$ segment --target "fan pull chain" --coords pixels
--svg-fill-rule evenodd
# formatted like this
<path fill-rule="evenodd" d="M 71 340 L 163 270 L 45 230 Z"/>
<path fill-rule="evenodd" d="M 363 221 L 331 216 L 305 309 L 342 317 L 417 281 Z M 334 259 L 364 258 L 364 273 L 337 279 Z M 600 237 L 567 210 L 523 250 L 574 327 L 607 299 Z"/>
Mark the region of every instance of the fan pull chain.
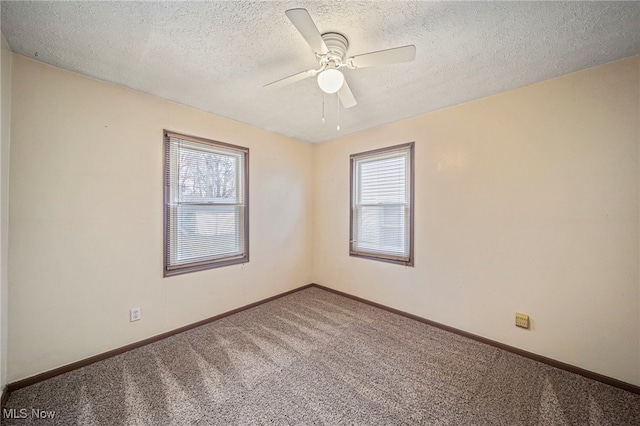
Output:
<path fill-rule="evenodd" d="M 322 92 L 322 122 L 324 125 L 325 121 L 325 94 L 323 90 Z"/>
<path fill-rule="evenodd" d="M 336 130 L 339 131 L 340 129 L 340 102 L 338 94 L 336 92 L 337 106 L 337 125 Z"/>

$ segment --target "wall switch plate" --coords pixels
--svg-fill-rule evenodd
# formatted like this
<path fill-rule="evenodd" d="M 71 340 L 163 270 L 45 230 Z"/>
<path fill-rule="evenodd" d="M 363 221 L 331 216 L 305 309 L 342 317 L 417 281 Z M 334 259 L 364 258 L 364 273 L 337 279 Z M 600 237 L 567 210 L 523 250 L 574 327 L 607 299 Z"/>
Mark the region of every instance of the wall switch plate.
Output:
<path fill-rule="evenodd" d="M 139 307 L 135 307 L 130 310 L 130 320 L 131 322 L 140 320 L 141 318 L 141 308 Z"/>
<path fill-rule="evenodd" d="M 522 328 L 529 329 L 529 316 L 525 314 L 520 313 L 516 313 L 516 320 L 515 325 Z"/>

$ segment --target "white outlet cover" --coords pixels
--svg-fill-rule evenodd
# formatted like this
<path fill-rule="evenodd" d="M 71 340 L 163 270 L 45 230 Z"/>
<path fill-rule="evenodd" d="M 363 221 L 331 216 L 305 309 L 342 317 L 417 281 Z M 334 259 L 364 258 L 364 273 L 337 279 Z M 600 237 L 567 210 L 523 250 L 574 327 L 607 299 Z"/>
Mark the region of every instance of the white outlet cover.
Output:
<path fill-rule="evenodd" d="M 130 320 L 131 322 L 140 320 L 141 318 L 141 308 L 139 307 L 135 307 L 137 308 L 132 308 L 130 311 Z"/>

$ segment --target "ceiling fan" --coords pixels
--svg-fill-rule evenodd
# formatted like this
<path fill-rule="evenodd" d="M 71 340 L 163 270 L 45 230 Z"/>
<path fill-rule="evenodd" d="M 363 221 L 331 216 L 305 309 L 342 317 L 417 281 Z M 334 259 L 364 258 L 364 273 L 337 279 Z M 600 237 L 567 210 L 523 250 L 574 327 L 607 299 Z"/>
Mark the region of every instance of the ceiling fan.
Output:
<path fill-rule="evenodd" d="M 285 11 L 289 19 L 312 48 L 320 65 L 318 69 L 310 69 L 267 84 L 263 87 L 278 88 L 304 79 L 309 77 L 318 76 L 318 84 L 325 93 L 337 93 L 344 108 L 350 108 L 357 104 L 356 100 L 339 68 L 346 67 L 350 69 L 355 69 L 373 66 L 413 61 L 416 53 L 415 45 L 410 45 L 346 57 L 346 53 L 349 46 L 348 40 L 341 33 L 329 32 L 321 35 L 307 10 L 302 8 L 296 8 Z"/>

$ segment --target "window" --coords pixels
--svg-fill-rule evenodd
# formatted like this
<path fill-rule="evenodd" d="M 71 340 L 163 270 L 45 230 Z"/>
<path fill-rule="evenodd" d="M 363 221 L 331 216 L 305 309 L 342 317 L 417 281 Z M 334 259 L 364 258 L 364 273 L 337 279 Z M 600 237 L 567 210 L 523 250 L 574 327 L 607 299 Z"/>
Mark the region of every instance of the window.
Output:
<path fill-rule="evenodd" d="M 350 236 L 350 255 L 413 266 L 413 160 L 414 142 L 382 149 L 351 155 L 351 213 Z"/>
<path fill-rule="evenodd" d="M 249 261 L 248 220 L 248 149 L 219 142 L 177 134 L 165 130 L 164 137 L 165 151 L 164 186 L 164 277 L 189 272 L 245 262 Z"/>

